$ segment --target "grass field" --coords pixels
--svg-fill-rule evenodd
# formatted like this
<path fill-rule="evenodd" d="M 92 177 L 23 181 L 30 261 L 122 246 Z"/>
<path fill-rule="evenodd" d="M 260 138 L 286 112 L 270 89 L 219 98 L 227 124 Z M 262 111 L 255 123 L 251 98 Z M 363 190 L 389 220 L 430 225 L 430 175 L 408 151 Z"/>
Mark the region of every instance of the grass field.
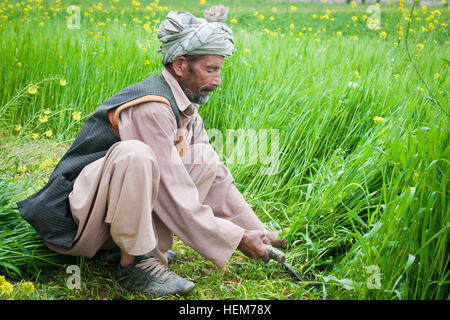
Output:
<path fill-rule="evenodd" d="M 196 282 L 196 287 L 187 299 L 449 299 L 449 155 L 448 57 L 450 52 L 448 31 L 449 11 L 445 1 L 426 6 L 415 3 L 353 3 L 332 4 L 324 2 L 308 3 L 289 1 L 221 1 L 230 8 L 227 24 L 234 30 L 236 53 L 225 61 L 221 86 L 199 110 L 210 133 L 218 132 L 224 135 L 233 130 L 244 132 L 231 146 L 212 141 L 218 153 L 233 173 L 238 187 L 261 219 L 270 229 L 289 228 L 287 258 L 305 277 L 324 282 L 319 287 L 300 283 L 273 262 L 266 264 L 248 259 L 237 251 L 226 268 L 219 270 L 179 240 L 175 240 L 175 249 L 182 257 L 171 265 L 173 271 Z M 38 235 L 18 214 L 15 202 L 40 189 L 90 113 L 108 97 L 125 87 L 163 71 L 156 32 L 169 10 L 187 10 L 198 16 L 217 1 L 146 1 L 106 0 L 101 2 L 74 0 L 25 1 L 2 0 L 0 6 L 0 273 L 0 299 L 146 299 L 141 293 L 123 292 L 112 279 L 111 270 L 97 266 L 90 259 L 58 256 L 47 249 Z M 251 149 L 250 132 L 269 132 L 271 158 L 235 160 Z M 81 268 L 81 290 L 68 290 L 66 267 L 74 263 Z M 79 11 L 66 11 L 69 6 L 79 7 Z M 276 169 L 269 173 L 263 169 L 269 166 Z M 269 142 L 262 138 L 259 145 Z"/>

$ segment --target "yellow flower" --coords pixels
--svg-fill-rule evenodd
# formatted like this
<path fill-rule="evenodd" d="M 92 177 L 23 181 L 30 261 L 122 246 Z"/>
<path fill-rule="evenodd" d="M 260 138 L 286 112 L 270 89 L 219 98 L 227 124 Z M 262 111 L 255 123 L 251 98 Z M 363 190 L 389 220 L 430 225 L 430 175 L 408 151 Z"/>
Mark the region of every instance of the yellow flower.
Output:
<path fill-rule="evenodd" d="M 276 7 L 272 7 L 271 11 L 272 9 L 272 12 L 277 12 L 277 8 Z"/>
<path fill-rule="evenodd" d="M 38 87 L 36 86 L 32 86 L 28 89 L 28 93 L 31 94 L 36 94 L 38 90 Z"/>
<path fill-rule="evenodd" d="M 21 290 L 28 295 L 32 294 L 34 290 L 34 284 L 31 282 L 25 282 L 21 284 Z"/>
<path fill-rule="evenodd" d="M 26 165 L 20 165 L 17 172 L 20 173 L 24 173 L 28 170 L 27 169 Z"/>
<path fill-rule="evenodd" d="M 399 74 L 394 74 L 394 79 L 397 79 L 395 80 L 399 79 Z"/>
<path fill-rule="evenodd" d="M 47 137 L 51 137 L 53 134 L 52 130 L 51 129 L 47 131 L 46 130 L 45 134 Z"/>
<path fill-rule="evenodd" d="M 353 2 L 352 0 L 351 5 L 352 8 L 356 7 L 357 4 L 354 0 Z"/>
<path fill-rule="evenodd" d="M 235 19 L 231 19 L 231 23 L 237 24 L 237 20 Z"/>
<path fill-rule="evenodd" d="M 22 126 L 23 125 L 19 124 L 15 126 L 15 131 L 19 131 L 17 132 L 21 131 L 22 127 Z"/>
<path fill-rule="evenodd" d="M 42 123 L 46 123 L 48 120 L 48 118 L 45 114 L 44 116 L 40 116 L 39 119 L 40 122 Z"/>
<path fill-rule="evenodd" d="M 333 213 L 334 211 L 334 209 L 330 209 L 330 211 L 328 212 Z"/>
<path fill-rule="evenodd" d="M 376 115 L 373 119 L 373 121 L 378 122 L 384 122 L 385 119 L 381 117 L 377 116 Z"/>
<path fill-rule="evenodd" d="M 336 35 L 340 37 L 341 36 L 344 34 L 340 31 L 338 31 L 337 30 Z"/>
<path fill-rule="evenodd" d="M 43 112 L 45 114 L 43 115 L 48 115 L 52 112 L 48 109 Z"/>
<path fill-rule="evenodd" d="M 45 169 L 49 167 L 52 167 L 53 166 L 53 162 L 52 159 L 48 158 L 48 159 L 42 161 L 39 166 L 41 169 Z"/>
<path fill-rule="evenodd" d="M 417 48 L 420 50 L 424 49 L 424 45 L 420 43 L 418 45 L 417 43 Z"/>
<path fill-rule="evenodd" d="M 17 61 L 17 66 L 20 67 L 22 67 L 22 63 L 19 61 L 18 63 Z"/>
<path fill-rule="evenodd" d="M 144 65 L 149 65 L 150 63 L 150 61 L 149 60 L 145 60 L 144 63 Z"/>
<path fill-rule="evenodd" d="M 200 4 L 205 4 L 206 2 L 206 0 L 200 0 Z"/>
<path fill-rule="evenodd" d="M 380 35 L 383 39 L 384 38 L 387 36 L 387 33 L 383 31 L 383 32 L 380 33 Z"/>
<path fill-rule="evenodd" d="M 75 121 L 79 121 L 81 118 L 81 112 L 74 112 L 73 111 L 72 116 Z"/>
<path fill-rule="evenodd" d="M 262 22 L 264 19 L 264 15 L 260 14 L 259 17 L 259 18 Z"/>
<path fill-rule="evenodd" d="M 433 79 L 435 79 L 435 80 L 439 78 L 441 76 L 439 75 L 441 74 L 437 73 L 433 75 Z"/>
<path fill-rule="evenodd" d="M 64 79 L 62 80 L 60 80 L 60 85 L 62 86 L 66 86 L 66 80 Z"/>
<path fill-rule="evenodd" d="M 0 288 L 1 294 L 3 294 L 8 295 L 12 293 L 13 289 L 13 287 L 11 283 L 7 281 L 5 281 L 1 284 Z"/>
<path fill-rule="evenodd" d="M 290 7 L 290 10 L 294 12 L 297 10 L 297 7 L 293 5 Z"/>
<path fill-rule="evenodd" d="M 417 90 L 421 93 L 425 92 L 423 91 L 425 90 L 421 87 L 418 87 Z"/>
<path fill-rule="evenodd" d="M 358 19 L 356 16 L 352 16 L 352 20 L 356 22 Z"/>
<path fill-rule="evenodd" d="M 356 70 L 353 72 L 357 79 L 358 77 L 359 79 L 360 75 L 359 72 L 357 71 L 359 70 Z"/>
<path fill-rule="evenodd" d="M 245 47 L 243 51 L 246 53 L 250 53 L 250 49 L 246 48 Z"/>
<path fill-rule="evenodd" d="M 290 29 L 294 29 L 295 28 L 294 24 L 291 23 L 289 26 Z"/>
<path fill-rule="evenodd" d="M 35 140 L 38 138 L 39 134 L 37 133 L 33 133 L 32 135 L 32 139 Z"/>
<path fill-rule="evenodd" d="M 0 275 L 0 285 L 1 285 L 6 281 L 4 276 L 2 275 Z"/>
<path fill-rule="evenodd" d="M 317 14 L 313 14 L 312 18 L 313 16 L 313 19 L 315 19 L 317 18 Z"/>

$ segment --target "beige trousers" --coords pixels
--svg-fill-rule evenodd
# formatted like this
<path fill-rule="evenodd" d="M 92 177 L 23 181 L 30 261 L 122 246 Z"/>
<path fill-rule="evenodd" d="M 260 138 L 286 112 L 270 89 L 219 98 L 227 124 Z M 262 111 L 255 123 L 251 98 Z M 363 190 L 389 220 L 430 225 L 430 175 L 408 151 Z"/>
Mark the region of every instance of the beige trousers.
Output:
<path fill-rule="evenodd" d="M 155 155 L 151 148 L 142 142 L 135 140 L 128 140 L 116 143 L 110 148 L 105 156 L 90 164 L 84 168 L 76 180 L 69 198 L 73 218 L 78 225 L 78 230 L 74 244 L 70 249 L 65 249 L 48 244 L 51 249 L 63 254 L 91 257 L 101 248 L 108 248 L 117 245 L 127 253 L 133 255 L 151 254 L 167 264 L 166 252 L 172 245 L 173 235 L 177 230 L 169 230 L 153 210 L 156 200 L 166 201 L 167 199 L 157 199 L 160 174 Z M 203 163 L 195 160 L 184 166 L 197 187 L 200 201 L 203 203 L 214 182 L 218 167 L 218 162 Z M 261 223 L 250 209 L 250 214 L 232 216 L 220 218 L 243 225 L 242 227 L 253 229 L 265 229 Z M 191 150 L 192 157 L 203 156 L 200 152 L 195 153 L 195 144 Z"/>

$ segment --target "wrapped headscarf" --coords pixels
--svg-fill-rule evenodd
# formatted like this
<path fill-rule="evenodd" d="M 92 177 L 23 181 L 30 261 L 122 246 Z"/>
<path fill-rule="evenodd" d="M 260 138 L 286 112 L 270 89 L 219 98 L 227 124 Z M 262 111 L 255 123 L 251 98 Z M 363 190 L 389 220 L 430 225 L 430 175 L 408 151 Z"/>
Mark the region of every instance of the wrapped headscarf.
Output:
<path fill-rule="evenodd" d="M 162 62 L 164 64 L 172 62 L 176 57 L 186 55 L 204 55 L 209 54 L 220 55 L 225 57 L 233 55 L 234 43 L 232 31 L 225 23 L 227 16 L 228 8 L 221 6 L 215 6 L 205 12 L 206 19 L 194 17 L 191 13 L 184 11 L 172 11 L 168 13 L 167 17 L 160 26 L 157 34 L 158 38 L 161 42 Z"/>

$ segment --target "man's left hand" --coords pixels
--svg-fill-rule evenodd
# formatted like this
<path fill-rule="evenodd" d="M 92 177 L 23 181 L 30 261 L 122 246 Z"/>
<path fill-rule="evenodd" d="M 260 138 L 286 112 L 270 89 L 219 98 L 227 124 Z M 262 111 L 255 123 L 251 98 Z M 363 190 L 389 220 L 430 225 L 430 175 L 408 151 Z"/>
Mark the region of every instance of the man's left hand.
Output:
<path fill-rule="evenodd" d="M 267 240 L 268 238 L 269 242 L 270 243 L 266 243 L 271 245 L 274 247 L 280 247 L 285 248 L 286 246 L 286 239 L 284 238 L 279 238 L 278 240 L 279 235 L 284 231 L 279 230 L 277 231 L 266 231 L 266 233 L 265 235 Z M 286 232 L 290 230 L 286 229 Z"/>

